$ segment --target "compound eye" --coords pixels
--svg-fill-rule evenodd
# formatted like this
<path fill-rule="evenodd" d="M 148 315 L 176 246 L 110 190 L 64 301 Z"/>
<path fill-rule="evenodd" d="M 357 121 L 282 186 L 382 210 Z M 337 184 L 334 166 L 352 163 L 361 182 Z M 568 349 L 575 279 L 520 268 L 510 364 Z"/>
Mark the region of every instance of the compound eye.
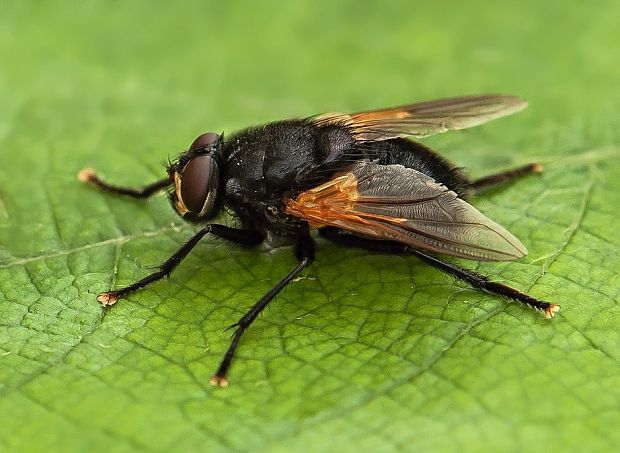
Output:
<path fill-rule="evenodd" d="M 217 177 L 213 177 L 215 170 L 215 162 L 210 155 L 198 155 L 189 161 L 182 172 L 180 192 L 181 199 L 186 208 L 191 212 L 197 214 L 202 212 L 205 207 L 208 198 L 211 191 L 217 188 L 212 186 L 217 183 Z"/>
<path fill-rule="evenodd" d="M 198 136 L 192 143 L 189 148 L 190 151 L 201 149 L 208 148 L 215 145 L 220 139 L 220 135 L 215 133 L 205 133 Z"/>

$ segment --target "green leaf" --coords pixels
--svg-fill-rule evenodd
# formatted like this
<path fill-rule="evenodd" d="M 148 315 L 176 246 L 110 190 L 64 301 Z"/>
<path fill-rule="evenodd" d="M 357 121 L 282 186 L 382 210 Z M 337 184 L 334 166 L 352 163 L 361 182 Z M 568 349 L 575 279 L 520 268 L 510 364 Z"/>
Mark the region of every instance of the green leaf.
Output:
<path fill-rule="evenodd" d="M 613 451 L 620 443 L 619 300 L 620 237 L 617 233 L 620 185 L 618 2 L 530 2 L 307 2 L 214 3 L 178 1 L 154 6 L 153 2 L 3 2 L 0 8 L 0 412 L 0 449 L 7 451 L 374 450 L 492 450 Z M 169 256 L 194 231 L 176 216 L 163 196 L 142 202 L 102 194 L 77 182 L 76 172 L 87 165 L 119 184 L 141 185 L 162 177 L 162 163 L 188 146 L 198 133 L 234 129 L 261 122 L 328 111 L 353 111 L 439 97 L 499 91 L 522 96 L 531 102 L 527 111 L 475 129 L 447 134 L 424 141 L 477 176 L 540 160 L 547 170 L 473 200 L 480 210 L 519 237 L 530 250 L 526 259 L 508 263 L 457 262 L 563 307 L 553 320 L 497 297 L 475 291 L 411 258 L 386 256 L 335 246 L 318 239 L 317 261 L 270 305 L 243 338 L 226 390 L 208 384 L 230 340 L 227 328 L 297 262 L 290 247 L 267 246 L 249 251 L 210 239 L 204 240 L 167 281 L 157 283 L 105 310 L 94 300 L 97 292 L 136 281 Z"/>

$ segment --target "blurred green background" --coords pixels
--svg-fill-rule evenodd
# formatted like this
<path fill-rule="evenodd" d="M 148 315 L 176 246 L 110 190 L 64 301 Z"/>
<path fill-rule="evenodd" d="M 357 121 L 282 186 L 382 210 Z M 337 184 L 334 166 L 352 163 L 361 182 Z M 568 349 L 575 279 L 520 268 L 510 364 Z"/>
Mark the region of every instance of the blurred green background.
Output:
<path fill-rule="evenodd" d="M 620 443 L 619 254 L 618 218 L 619 198 L 620 3 L 615 1 L 475 2 L 213 2 L 90 1 L 0 2 L 0 451 L 187 451 L 246 450 L 279 451 L 394 450 L 613 451 Z M 563 307 L 554 321 L 502 299 L 476 292 L 412 259 L 339 248 L 319 240 L 317 262 L 273 302 L 244 338 L 226 390 L 207 384 L 227 345 L 230 334 L 223 331 L 296 262 L 289 247 L 247 251 L 205 239 L 167 282 L 158 283 L 105 311 L 94 301 L 96 292 L 132 282 L 170 255 L 191 233 L 160 196 L 143 203 L 101 194 L 76 182 L 76 171 L 90 165 L 120 184 L 144 184 L 163 175 L 162 163 L 184 149 L 201 131 L 226 131 L 261 122 L 328 111 L 351 111 L 455 95 L 491 92 L 515 93 L 531 101 L 529 110 L 485 126 L 424 141 L 478 176 L 538 159 L 547 171 L 476 199 L 477 207 L 521 238 L 531 254 L 515 263 L 461 263 Z"/>

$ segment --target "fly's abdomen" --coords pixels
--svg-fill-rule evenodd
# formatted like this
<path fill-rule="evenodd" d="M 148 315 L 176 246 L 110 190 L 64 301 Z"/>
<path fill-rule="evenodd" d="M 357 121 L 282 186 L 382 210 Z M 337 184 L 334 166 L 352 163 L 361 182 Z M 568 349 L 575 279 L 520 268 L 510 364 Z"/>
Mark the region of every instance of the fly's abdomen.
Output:
<path fill-rule="evenodd" d="M 406 139 L 399 138 L 384 141 L 373 144 L 379 164 L 387 165 L 392 164 L 397 164 L 414 169 L 431 177 L 436 181 L 443 184 L 461 196 L 467 195 L 467 189 L 470 183 L 469 180 L 461 170 L 449 161 L 422 144 Z"/>

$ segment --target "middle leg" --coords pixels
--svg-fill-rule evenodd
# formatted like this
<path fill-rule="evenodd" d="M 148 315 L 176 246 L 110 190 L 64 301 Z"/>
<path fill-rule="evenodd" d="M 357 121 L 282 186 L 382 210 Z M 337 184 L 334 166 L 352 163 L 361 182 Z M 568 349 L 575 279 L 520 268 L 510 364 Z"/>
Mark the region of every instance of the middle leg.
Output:
<path fill-rule="evenodd" d="M 256 318 L 283 288 L 287 285 L 306 267 L 314 260 L 314 244 L 307 228 L 305 228 L 298 234 L 296 245 L 296 255 L 300 262 L 284 277 L 274 286 L 257 302 L 249 309 L 247 313 L 229 328 L 236 328 L 229 347 L 224 356 L 215 374 L 210 381 L 211 384 L 223 387 L 228 386 L 227 373 L 233 359 L 241 338 L 245 332 Z"/>

